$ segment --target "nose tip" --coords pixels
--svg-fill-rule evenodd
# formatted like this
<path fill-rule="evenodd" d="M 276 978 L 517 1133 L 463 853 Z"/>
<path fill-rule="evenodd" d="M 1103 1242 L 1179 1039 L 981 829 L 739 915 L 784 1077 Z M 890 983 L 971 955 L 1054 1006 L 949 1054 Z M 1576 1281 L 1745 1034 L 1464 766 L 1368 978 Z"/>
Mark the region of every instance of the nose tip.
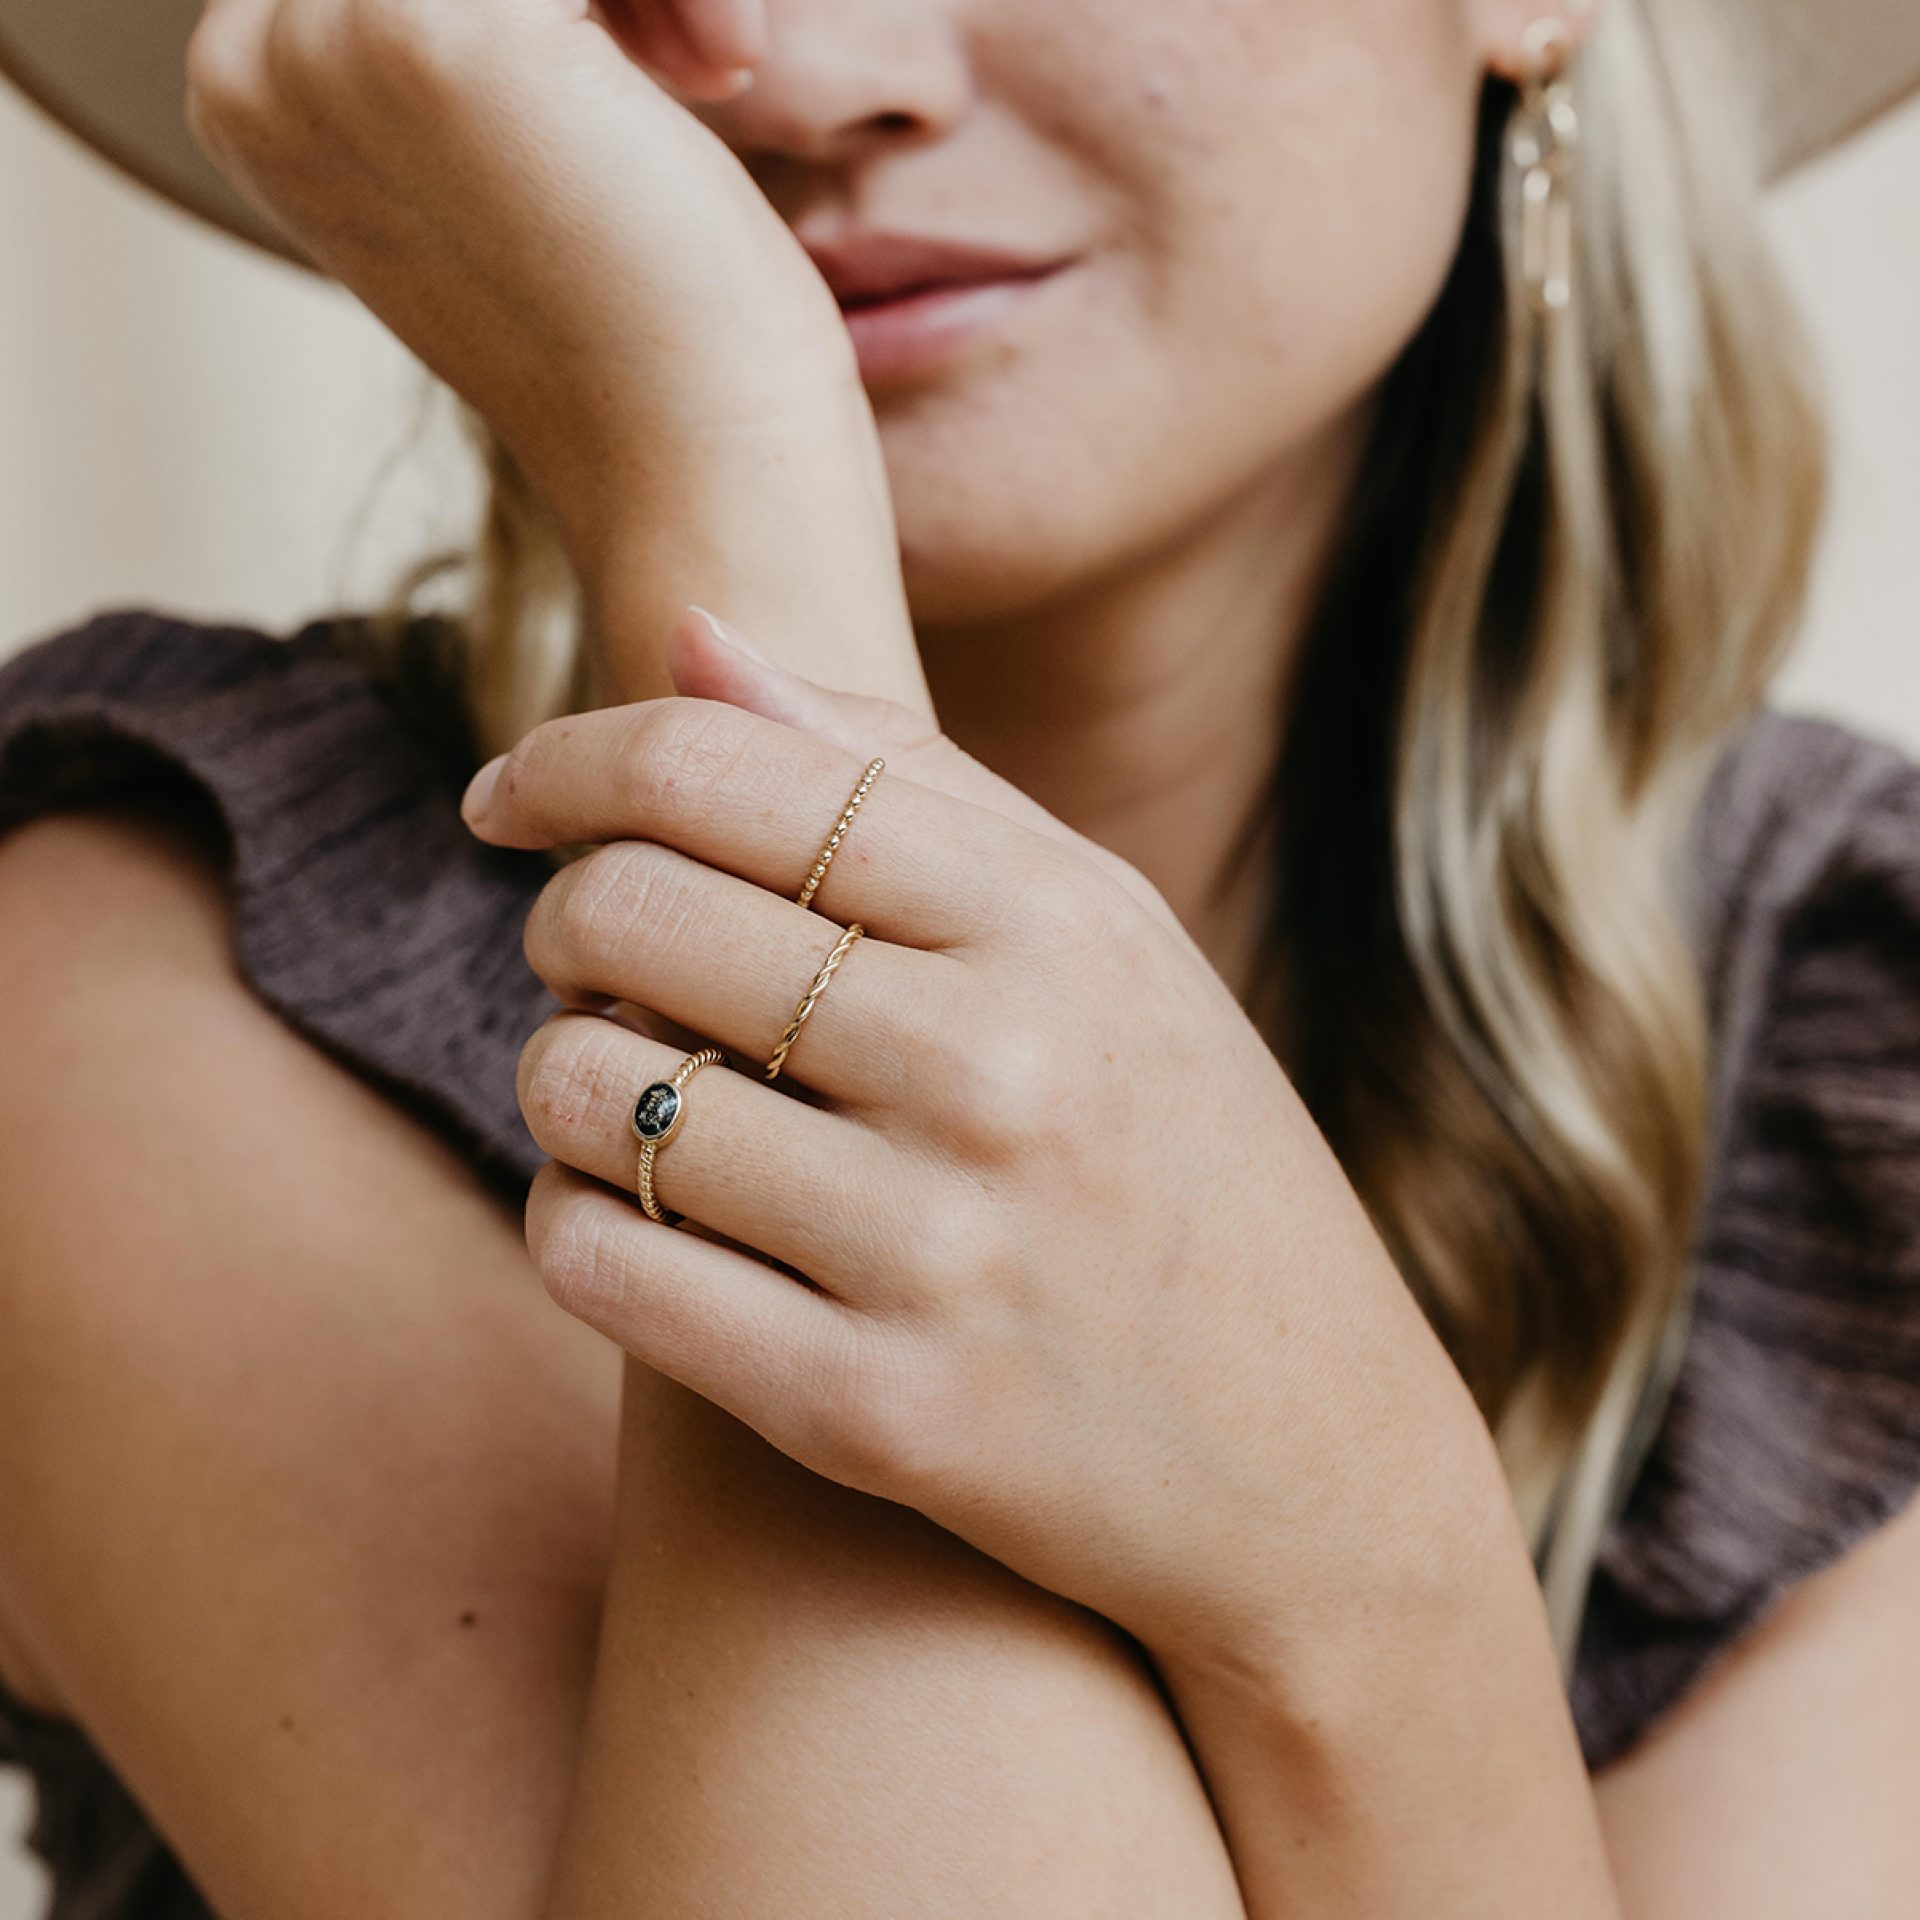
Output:
<path fill-rule="evenodd" d="M 770 6 L 767 47 L 745 88 L 714 103 L 704 116 L 723 139 L 743 154 L 828 166 L 848 163 L 882 149 L 939 138 L 965 115 L 973 94 L 968 59 L 939 8 L 903 10 L 914 17 L 883 32 L 859 31 L 836 10 L 832 22 L 812 19 L 805 8 Z"/>

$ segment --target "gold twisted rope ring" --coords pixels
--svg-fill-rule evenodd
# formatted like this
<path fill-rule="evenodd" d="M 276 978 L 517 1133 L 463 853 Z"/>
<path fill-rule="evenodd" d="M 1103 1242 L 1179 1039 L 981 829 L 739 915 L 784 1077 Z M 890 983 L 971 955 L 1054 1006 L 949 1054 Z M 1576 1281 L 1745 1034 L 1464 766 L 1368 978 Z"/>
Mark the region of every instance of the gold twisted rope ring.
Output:
<path fill-rule="evenodd" d="M 860 923 L 854 922 L 843 932 L 818 970 L 796 1009 L 766 1066 L 765 1077 L 769 1082 L 777 1078 L 790 1048 L 830 978 L 854 942 L 863 936 L 865 929 Z"/>

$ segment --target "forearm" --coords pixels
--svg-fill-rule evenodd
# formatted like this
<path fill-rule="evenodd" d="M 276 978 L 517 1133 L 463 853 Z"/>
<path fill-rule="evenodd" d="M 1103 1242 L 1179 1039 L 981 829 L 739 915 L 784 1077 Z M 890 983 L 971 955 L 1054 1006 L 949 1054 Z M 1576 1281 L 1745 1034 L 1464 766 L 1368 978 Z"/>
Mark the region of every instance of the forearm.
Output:
<path fill-rule="evenodd" d="M 1457 1554 L 1442 1548 L 1414 1561 L 1403 1583 L 1354 1572 L 1345 1618 L 1317 1625 L 1310 1645 L 1240 1663 L 1159 1663 L 1198 1759 L 1234 1858 L 1250 1920 L 1483 1920 L 1490 1915 L 1554 1914 L 1557 1920 L 1619 1920 L 1599 1824 L 1530 1563 L 1503 1488 L 1495 1511 L 1485 1489 L 1461 1489 Z"/>
<path fill-rule="evenodd" d="M 614 1563 L 584 1748 L 544 1920 L 637 1920 L 711 1912 L 739 1920 L 833 1920 L 911 1914 L 918 1920 L 1053 1920 L 1069 1914 L 1241 1920 L 1233 1874 L 1201 1786 L 1143 1660 L 1101 1620 L 1025 1583 L 905 1507 L 851 1492 L 803 1469 L 706 1402 L 636 1365 L 629 1369 Z"/>

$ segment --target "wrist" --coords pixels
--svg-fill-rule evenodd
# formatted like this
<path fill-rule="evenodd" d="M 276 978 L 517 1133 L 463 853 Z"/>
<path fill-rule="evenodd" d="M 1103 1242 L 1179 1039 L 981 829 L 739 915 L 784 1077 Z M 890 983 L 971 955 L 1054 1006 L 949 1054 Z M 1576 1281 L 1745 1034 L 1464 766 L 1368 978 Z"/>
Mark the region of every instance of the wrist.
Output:
<path fill-rule="evenodd" d="M 1437 1527 L 1408 1526 L 1396 1553 L 1381 1549 L 1352 1561 L 1330 1605 L 1294 1606 L 1286 1625 L 1225 1646 L 1155 1658 L 1245 1874 L 1252 1920 L 1288 1912 L 1429 1920 L 1497 1912 L 1546 1911 L 1575 1920 L 1618 1920 L 1598 1821 L 1529 1555 L 1504 1482 L 1464 1476 Z"/>
<path fill-rule="evenodd" d="M 1415 1458 L 1402 1458 L 1390 1478 L 1360 1459 L 1336 1498 L 1338 1515 L 1311 1556 L 1294 1545 L 1266 1585 L 1252 1584 L 1231 1609 L 1222 1608 L 1204 1636 L 1150 1647 L 1161 1669 L 1195 1687 L 1258 1708 L 1278 1725 L 1338 1726 L 1379 1709 L 1399 1664 L 1425 1665 L 1425 1648 L 1465 1647 L 1488 1631 L 1490 1607 L 1545 1623 L 1536 1578 L 1498 1456 L 1478 1419 L 1458 1447 L 1434 1432 Z"/>
<path fill-rule="evenodd" d="M 644 699 L 672 691 L 664 656 L 666 634 L 687 603 L 708 605 L 794 672 L 834 688 L 892 699 L 931 715 L 932 704 L 913 639 L 883 454 L 866 395 L 852 373 L 845 382 L 814 384 L 802 398 L 659 438 L 630 463 L 606 462 L 564 515 L 566 543 L 580 581 L 586 617 L 603 642 L 596 652 L 606 678 L 602 700 Z"/>

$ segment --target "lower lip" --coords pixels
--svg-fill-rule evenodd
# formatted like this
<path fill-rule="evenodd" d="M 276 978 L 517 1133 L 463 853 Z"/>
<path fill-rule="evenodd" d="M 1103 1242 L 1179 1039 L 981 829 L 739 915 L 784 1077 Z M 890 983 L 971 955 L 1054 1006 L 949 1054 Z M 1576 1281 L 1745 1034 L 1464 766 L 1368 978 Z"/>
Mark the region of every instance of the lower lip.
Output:
<path fill-rule="evenodd" d="M 883 383 L 927 372 L 949 362 L 960 350 L 999 328 L 1064 269 L 1056 266 L 1038 274 L 925 291 L 883 303 L 842 311 L 854 344 L 862 378 L 869 384 Z"/>

